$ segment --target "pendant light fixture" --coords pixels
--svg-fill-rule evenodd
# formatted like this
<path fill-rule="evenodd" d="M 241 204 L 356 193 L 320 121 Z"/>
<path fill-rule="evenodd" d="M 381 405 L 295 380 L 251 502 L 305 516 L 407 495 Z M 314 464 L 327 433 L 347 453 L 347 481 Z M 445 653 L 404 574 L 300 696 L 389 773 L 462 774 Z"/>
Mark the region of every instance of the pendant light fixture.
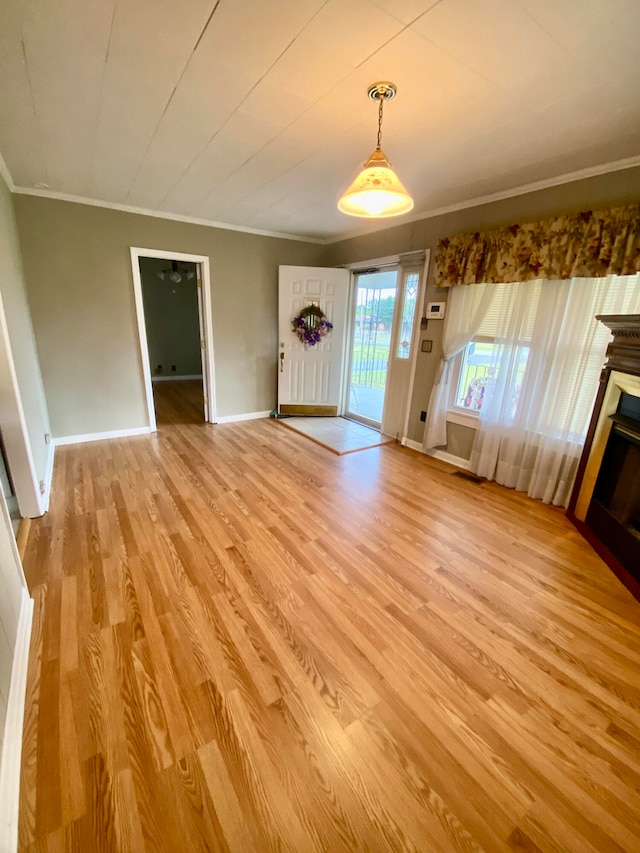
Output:
<path fill-rule="evenodd" d="M 376 148 L 364 165 L 363 169 L 337 203 L 339 210 L 348 215 L 367 218 L 383 218 L 397 216 L 407 213 L 415 206 L 413 200 L 393 170 L 386 155 L 381 148 L 383 109 L 384 102 L 395 97 L 397 90 L 393 83 L 379 82 L 369 86 L 368 95 L 371 100 L 378 101 L 378 131 Z"/>

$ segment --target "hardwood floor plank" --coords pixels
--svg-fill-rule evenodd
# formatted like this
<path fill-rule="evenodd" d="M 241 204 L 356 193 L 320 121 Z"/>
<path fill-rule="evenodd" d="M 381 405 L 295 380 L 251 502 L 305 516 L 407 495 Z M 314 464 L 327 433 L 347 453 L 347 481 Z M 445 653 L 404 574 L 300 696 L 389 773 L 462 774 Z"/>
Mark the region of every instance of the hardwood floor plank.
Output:
<path fill-rule="evenodd" d="M 60 681 L 60 744 L 59 753 L 61 804 L 61 820 L 62 826 L 71 823 L 82 816 L 86 812 L 85 791 L 82 782 L 82 767 L 79 756 L 74 709 L 74 702 L 70 680 L 68 674 L 63 674 Z"/>
<path fill-rule="evenodd" d="M 640 607 L 559 511 L 492 483 L 474 484 L 452 475 L 451 466 L 393 444 L 339 457 L 269 419 L 212 426 L 203 422 L 201 382 L 167 382 L 154 385 L 159 433 L 57 449 L 50 512 L 20 529 L 20 549 L 35 606 L 24 720 L 19 833 L 20 853 L 224 851 L 230 853 L 521 851 L 552 853 L 636 853 L 640 848 Z"/>
<path fill-rule="evenodd" d="M 249 820 L 244 808 L 234 789 L 224 764 L 224 760 L 216 741 L 212 740 L 198 750 L 198 757 L 210 798 L 219 820 L 223 836 L 231 853 L 260 849 L 253 822 Z"/>

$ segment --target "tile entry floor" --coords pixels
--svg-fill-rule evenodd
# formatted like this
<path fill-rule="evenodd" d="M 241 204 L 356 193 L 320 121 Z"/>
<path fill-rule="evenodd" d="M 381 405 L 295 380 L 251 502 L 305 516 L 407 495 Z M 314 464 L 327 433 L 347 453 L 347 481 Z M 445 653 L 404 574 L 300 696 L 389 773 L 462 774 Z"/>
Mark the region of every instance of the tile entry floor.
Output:
<path fill-rule="evenodd" d="M 354 421 L 339 417 L 291 417 L 282 419 L 280 423 L 298 432 L 337 454 L 342 455 L 392 442 L 393 438 L 383 435 L 377 430 Z"/>

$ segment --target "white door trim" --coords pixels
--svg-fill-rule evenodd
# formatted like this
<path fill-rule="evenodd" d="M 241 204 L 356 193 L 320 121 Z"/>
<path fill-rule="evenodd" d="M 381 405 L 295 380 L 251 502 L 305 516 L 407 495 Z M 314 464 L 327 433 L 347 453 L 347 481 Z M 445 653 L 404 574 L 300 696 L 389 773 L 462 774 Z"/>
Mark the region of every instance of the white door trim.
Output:
<path fill-rule="evenodd" d="M 26 586 L 22 588 L 18 623 L 7 705 L 2 752 L 0 759 L 0 850 L 18 851 L 18 830 L 20 777 L 22 750 L 22 735 L 24 719 L 30 641 L 34 608 L 34 601 L 30 598 Z"/>
<path fill-rule="evenodd" d="M 354 273 L 367 270 L 374 267 L 387 267 L 399 264 L 399 255 L 391 255 L 372 259 L 345 264 L 344 267 Z"/>
<path fill-rule="evenodd" d="M 421 330 L 420 326 L 422 317 L 426 315 L 426 309 L 425 305 L 427 280 L 430 260 L 430 251 L 428 247 L 425 251 L 425 257 L 423 269 L 419 284 L 413 328 L 413 335 L 411 345 L 410 370 L 406 406 L 402 430 L 402 440 L 407 438 L 414 388 L 417 365 L 418 353 L 420 346 Z"/>
<path fill-rule="evenodd" d="M 0 345 L 2 349 L 1 358 L 5 362 L 11 386 L 6 402 L 8 407 L 3 413 L 3 438 L 9 467 L 21 516 L 25 518 L 39 517 L 45 513 L 46 496 L 41 491 L 34 460 L 15 367 L 2 297 L 0 296 Z"/>
<path fill-rule="evenodd" d="M 156 432 L 156 424 L 151 371 L 146 330 L 139 259 L 143 257 L 191 262 L 199 265 L 202 279 L 202 299 L 203 323 L 205 334 L 205 351 L 208 406 L 208 422 L 216 423 L 215 384 L 213 346 L 213 334 L 210 271 L 210 260 L 207 256 L 153 249 L 131 247 L 130 250 L 140 350 L 143 370 L 149 426 L 151 432 Z"/>

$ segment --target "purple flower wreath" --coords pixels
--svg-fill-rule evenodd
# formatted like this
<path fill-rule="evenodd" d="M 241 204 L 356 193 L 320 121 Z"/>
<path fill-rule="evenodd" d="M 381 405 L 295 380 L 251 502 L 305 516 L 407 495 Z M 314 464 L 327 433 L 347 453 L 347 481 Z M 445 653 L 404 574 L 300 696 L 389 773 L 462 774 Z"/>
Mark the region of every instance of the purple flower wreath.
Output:
<path fill-rule="evenodd" d="M 330 322 L 318 306 L 312 305 L 303 309 L 292 321 L 292 329 L 298 336 L 300 340 L 305 346 L 314 346 L 320 342 L 322 338 L 330 332 L 333 328 L 333 323 Z"/>

